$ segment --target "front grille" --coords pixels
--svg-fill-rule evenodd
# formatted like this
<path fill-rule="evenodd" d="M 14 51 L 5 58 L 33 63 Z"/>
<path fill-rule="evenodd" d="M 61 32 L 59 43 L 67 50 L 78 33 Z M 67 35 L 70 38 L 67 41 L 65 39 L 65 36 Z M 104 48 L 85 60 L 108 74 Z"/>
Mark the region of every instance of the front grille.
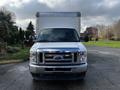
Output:
<path fill-rule="evenodd" d="M 51 59 L 56 55 L 62 55 L 64 59 L 71 59 L 72 57 L 72 53 L 45 53 L 45 57 L 46 59 L 50 59 L 51 57 Z"/>
<path fill-rule="evenodd" d="M 39 57 L 39 63 L 50 64 L 72 64 L 77 62 L 77 52 L 63 52 L 65 53 L 61 52 L 63 53 L 57 52 L 40 52 L 39 55 L 38 59 Z"/>
<path fill-rule="evenodd" d="M 56 64 L 64 64 L 69 63 L 69 64 L 73 62 L 73 54 L 71 53 L 54 53 L 50 52 L 52 53 L 44 53 L 44 62 L 47 64 L 51 64 L 49 63 Z"/>

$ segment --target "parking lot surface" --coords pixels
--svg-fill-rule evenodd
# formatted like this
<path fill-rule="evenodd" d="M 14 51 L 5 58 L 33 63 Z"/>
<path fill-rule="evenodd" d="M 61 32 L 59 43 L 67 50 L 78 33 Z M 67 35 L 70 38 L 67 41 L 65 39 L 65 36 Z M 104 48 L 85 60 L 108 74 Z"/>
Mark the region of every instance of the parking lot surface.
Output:
<path fill-rule="evenodd" d="M 16 64 L 12 64 L 0 65 L 0 90 L 120 90 L 120 49 L 109 48 L 101 47 L 94 47 L 90 46 L 92 47 L 87 47 L 88 51 L 88 71 L 86 77 L 84 81 L 79 80 L 73 81 L 36 81 L 38 82 L 33 81 L 32 77 L 29 72 L 28 62 L 25 62 Z"/>

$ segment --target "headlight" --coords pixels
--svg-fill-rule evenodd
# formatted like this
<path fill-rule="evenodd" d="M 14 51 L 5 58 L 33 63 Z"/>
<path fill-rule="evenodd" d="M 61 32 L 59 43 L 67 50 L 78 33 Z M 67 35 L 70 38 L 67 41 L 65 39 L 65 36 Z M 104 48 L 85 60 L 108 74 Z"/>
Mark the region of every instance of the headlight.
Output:
<path fill-rule="evenodd" d="M 87 61 L 87 52 L 85 51 L 81 51 L 83 52 L 79 52 L 78 57 L 79 60 L 77 60 L 81 63 L 86 63 Z"/>
<path fill-rule="evenodd" d="M 36 63 L 37 62 L 36 59 L 36 52 L 30 52 L 30 62 L 32 63 Z"/>

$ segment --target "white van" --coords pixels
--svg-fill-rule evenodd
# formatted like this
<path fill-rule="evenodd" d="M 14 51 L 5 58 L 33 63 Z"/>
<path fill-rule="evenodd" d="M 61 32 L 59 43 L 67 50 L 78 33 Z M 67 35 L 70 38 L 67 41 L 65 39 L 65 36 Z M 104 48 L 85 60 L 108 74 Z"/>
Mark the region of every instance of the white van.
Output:
<path fill-rule="evenodd" d="M 36 17 L 37 17 L 36 22 L 36 26 L 37 42 L 31 47 L 30 52 L 30 64 L 29 62 L 30 71 L 32 75 L 35 80 L 47 80 L 52 79 L 62 80 L 71 79 L 69 80 L 78 79 L 83 79 L 85 76 L 87 69 L 87 51 L 85 47 L 80 41 L 80 19 L 81 15 L 80 12 L 37 12 Z"/>

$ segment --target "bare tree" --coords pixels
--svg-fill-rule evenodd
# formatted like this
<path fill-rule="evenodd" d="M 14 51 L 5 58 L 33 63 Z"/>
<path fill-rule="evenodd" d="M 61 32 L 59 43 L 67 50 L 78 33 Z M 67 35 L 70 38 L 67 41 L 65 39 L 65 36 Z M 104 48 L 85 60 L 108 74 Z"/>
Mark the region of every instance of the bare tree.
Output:
<path fill-rule="evenodd" d="M 116 24 L 113 25 L 113 29 L 114 35 L 115 40 L 120 40 L 120 20 L 114 23 Z"/>
<path fill-rule="evenodd" d="M 103 39 L 107 38 L 106 37 L 106 32 L 107 26 L 103 25 L 95 25 L 97 26 L 93 26 L 96 27 L 98 30 L 98 38 Z"/>

